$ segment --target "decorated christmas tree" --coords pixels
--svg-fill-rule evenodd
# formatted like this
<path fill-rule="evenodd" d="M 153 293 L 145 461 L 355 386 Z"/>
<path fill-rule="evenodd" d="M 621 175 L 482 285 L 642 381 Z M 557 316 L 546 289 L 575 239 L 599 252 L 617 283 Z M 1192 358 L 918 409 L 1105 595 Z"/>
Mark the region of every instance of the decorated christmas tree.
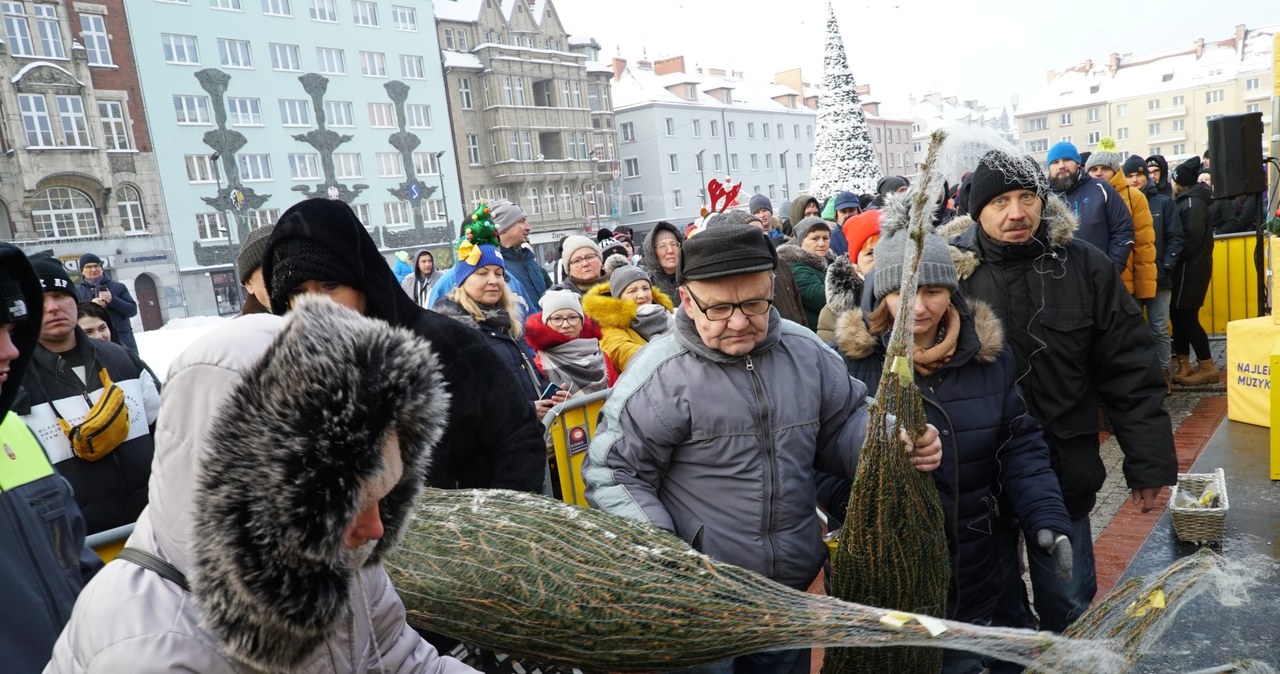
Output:
<path fill-rule="evenodd" d="M 814 154 L 811 171 L 811 193 L 823 200 L 841 191 L 871 194 L 882 175 L 853 77 L 849 67 L 843 42 L 833 8 L 829 1 L 824 64 L 823 87 L 819 97 Z"/>

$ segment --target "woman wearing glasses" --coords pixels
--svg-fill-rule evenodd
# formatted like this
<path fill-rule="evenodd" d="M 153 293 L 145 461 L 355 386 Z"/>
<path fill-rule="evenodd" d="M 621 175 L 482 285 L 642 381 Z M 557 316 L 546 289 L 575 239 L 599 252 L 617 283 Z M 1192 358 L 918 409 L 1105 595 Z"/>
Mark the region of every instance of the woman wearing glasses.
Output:
<path fill-rule="evenodd" d="M 580 299 L 576 294 L 566 290 L 550 290 L 544 294 L 540 301 L 542 312 L 530 316 L 525 323 L 525 340 L 536 352 L 534 363 L 545 377 L 562 388 L 571 396 L 599 391 L 612 386 L 618 375 L 610 360 L 601 349 L 601 330 L 597 323 L 584 315 Z"/>
<path fill-rule="evenodd" d="M 562 280 L 551 289 L 568 290 L 581 297 L 602 280 L 603 256 L 597 244 L 584 236 L 575 235 L 564 238 L 562 243 L 561 264 Z"/>
<path fill-rule="evenodd" d="M 650 283 L 669 297 L 677 297 L 676 271 L 684 238 L 680 230 L 670 222 L 659 221 L 642 242 L 642 258 L 639 266 L 650 275 Z"/>
<path fill-rule="evenodd" d="M 615 269 L 608 282 L 598 284 L 583 299 L 584 312 L 600 324 L 602 333 L 602 348 L 619 372 L 624 371 L 632 358 L 654 338 L 670 331 L 673 323 L 673 303 L 668 296 L 652 284 L 649 274 L 636 266 L 626 265 Z"/>

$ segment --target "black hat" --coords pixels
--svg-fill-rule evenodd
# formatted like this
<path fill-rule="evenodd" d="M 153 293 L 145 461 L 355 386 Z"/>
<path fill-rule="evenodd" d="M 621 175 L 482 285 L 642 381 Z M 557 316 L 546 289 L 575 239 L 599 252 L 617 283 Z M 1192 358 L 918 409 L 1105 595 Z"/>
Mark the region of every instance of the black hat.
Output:
<path fill-rule="evenodd" d="M 272 276 L 268 284 L 273 312 L 282 313 L 288 308 L 290 298 L 301 285 L 308 281 L 333 282 L 364 290 L 356 272 L 341 258 L 319 242 L 312 239 L 294 237 L 276 241 L 270 250 L 273 265 Z"/>
<path fill-rule="evenodd" d="M 1026 189 L 1036 192 L 1043 199 L 1047 189 L 1044 176 L 1038 163 L 1023 156 L 1009 154 L 998 150 L 991 150 L 981 158 L 971 177 L 967 202 L 967 211 L 975 220 L 979 219 L 982 209 L 994 198 L 1011 190 L 1018 189 Z"/>
<path fill-rule="evenodd" d="M 93 253 L 86 253 L 81 256 L 79 263 L 80 269 L 82 269 L 89 264 L 95 264 L 102 266 L 102 261 L 100 257 Z"/>
<path fill-rule="evenodd" d="M 1127 176 L 1134 173 L 1148 174 L 1147 162 L 1140 156 L 1136 155 L 1132 155 L 1124 161 L 1122 168 L 1123 174 Z"/>
<path fill-rule="evenodd" d="M 776 250 L 766 236 L 759 228 L 746 225 L 729 225 L 708 229 L 689 239 L 682 247 L 677 272 L 677 283 L 682 284 L 687 281 L 711 279 L 776 269 L 778 261 Z"/>
<path fill-rule="evenodd" d="M 0 325 L 22 322 L 31 316 L 36 307 L 29 307 L 22 287 L 17 277 L 12 274 L 5 267 L 0 267 Z M 0 408 L 0 413 L 6 411 Z"/>
<path fill-rule="evenodd" d="M 30 262 L 39 280 L 43 292 L 62 292 L 77 298 L 74 286 L 67 270 L 61 261 L 47 254 L 42 253 L 28 257 Z"/>
<path fill-rule="evenodd" d="M 1202 163 L 1199 156 L 1193 156 L 1183 162 L 1173 169 L 1171 178 L 1173 182 L 1184 187 L 1190 187 L 1195 185 L 1201 172 Z"/>

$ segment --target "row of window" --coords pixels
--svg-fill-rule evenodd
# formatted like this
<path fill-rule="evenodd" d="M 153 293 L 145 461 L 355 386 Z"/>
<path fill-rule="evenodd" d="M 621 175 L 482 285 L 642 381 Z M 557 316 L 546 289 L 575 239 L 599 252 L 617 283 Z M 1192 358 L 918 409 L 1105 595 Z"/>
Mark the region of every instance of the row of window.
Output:
<path fill-rule="evenodd" d="M 559 203 L 557 203 L 557 193 L 554 187 L 547 186 L 541 189 L 534 187 L 529 188 L 521 205 L 528 209 L 531 215 L 540 215 L 544 212 L 549 215 L 554 215 L 561 212 L 565 214 L 573 214 L 577 212 L 575 200 L 575 192 L 567 186 L 562 186 L 559 191 Z"/>
<path fill-rule="evenodd" d="M 198 213 L 194 215 L 197 237 L 202 240 L 214 242 L 227 239 L 234 216 L 225 212 L 216 212 Z M 413 205 L 407 201 L 394 200 L 382 203 L 383 225 L 392 228 L 410 227 L 413 223 Z M 270 208 L 247 211 L 242 215 L 250 229 L 256 229 L 262 226 L 275 223 L 279 219 L 280 209 Z M 425 223 L 436 224 L 445 222 L 445 208 L 443 199 L 428 199 L 418 203 Z M 371 226 L 369 204 L 363 203 L 349 204 L 359 220 L 367 227 Z"/>
<path fill-rule="evenodd" d="M 357 26 L 376 27 L 381 26 L 378 4 L 370 0 L 351 0 L 351 23 Z M 338 22 L 338 0 L 301 0 L 306 5 L 309 18 L 314 21 L 333 23 Z M 391 5 L 392 25 L 396 30 L 414 32 L 418 30 L 417 12 L 414 7 Z M 292 0 L 259 0 L 262 13 L 269 16 L 286 17 L 293 17 Z M 245 0 L 210 0 L 210 6 L 214 9 L 240 12 L 244 11 Z M 190 5 L 190 0 L 156 0 L 172 4 Z M 252 0 L 248 0 L 248 4 L 255 4 Z"/>
<path fill-rule="evenodd" d="M 41 57 L 51 59 L 67 59 L 66 50 L 57 13 L 57 5 L 29 3 L 13 0 L 0 3 L 0 10 L 3 14 L 6 40 L 11 55 L 17 57 Z M 109 40 L 103 16 L 85 13 L 80 15 L 81 36 L 87 55 L 89 65 L 113 66 Z"/>
<path fill-rule="evenodd" d="M 638 158 L 632 157 L 623 160 L 623 173 L 626 178 L 632 178 L 641 176 Z M 679 173 L 679 155 L 671 152 L 668 156 L 667 166 L 669 173 Z M 721 153 L 712 153 L 712 171 L 724 171 L 723 159 Z M 730 153 L 728 166 L 730 171 L 736 171 L 740 170 L 739 154 L 735 153 Z M 750 170 L 760 170 L 759 154 L 752 152 L 749 156 Z M 694 161 L 695 170 L 701 171 L 705 168 L 702 154 L 694 154 Z M 764 170 L 771 170 L 774 166 L 772 153 L 766 153 L 764 157 Z M 800 169 L 804 167 L 804 153 L 795 153 L 795 168 Z M 779 153 L 778 158 L 779 169 L 785 167 L 787 153 Z M 813 156 L 811 152 L 808 156 L 809 167 L 813 166 Z"/>
<path fill-rule="evenodd" d="M 613 140 L 610 134 L 591 134 L 591 145 L 588 149 L 588 133 L 584 131 L 553 131 L 536 133 L 532 131 L 510 131 L 506 132 L 493 132 L 489 134 L 492 161 L 575 160 L 583 161 L 594 159 L 603 160 L 613 158 Z M 467 156 L 470 165 L 480 165 L 482 161 L 477 134 L 466 134 Z M 505 158 L 499 151 L 504 145 L 508 149 Z"/>
<path fill-rule="evenodd" d="M 506 44 L 517 47 L 534 48 L 533 38 L 528 35 L 523 35 L 513 32 L 508 35 L 499 31 L 485 30 L 483 43 Z M 544 40 L 542 47 L 547 50 L 562 51 L 562 43 L 557 39 L 549 37 Z M 466 51 L 463 47 L 457 47 L 461 51 Z M 457 33 L 462 33 L 462 29 L 458 29 Z"/>
<path fill-rule="evenodd" d="M 32 222 L 39 239 L 54 239 L 99 236 L 101 231 L 98 213 L 91 198 L 81 191 L 66 187 L 52 187 L 38 192 L 32 202 Z M 121 185 L 115 191 L 117 210 L 125 234 L 145 233 L 146 227 L 139 190 L 131 185 Z"/>
<path fill-rule="evenodd" d="M 261 182 L 275 180 L 271 154 L 240 153 L 236 155 L 240 178 L 246 182 Z M 219 169 L 208 154 L 191 154 L 184 157 L 187 176 L 189 184 L 211 184 L 221 181 Z M 289 178 L 293 180 L 316 180 L 323 177 L 318 153 L 288 153 L 287 158 L 289 169 Z M 365 177 L 364 163 L 360 153 L 334 153 L 333 157 L 336 179 L 359 179 Z M 405 178 L 406 172 L 402 155 L 398 152 L 379 152 L 374 155 L 378 178 Z M 412 156 L 414 170 L 417 176 L 439 175 L 440 167 L 434 152 L 414 152 Z"/>
<path fill-rule="evenodd" d="M 174 95 L 172 99 L 177 123 L 181 125 L 212 125 L 214 121 L 209 97 L 202 95 Z M 225 103 L 229 123 L 234 126 L 264 126 L 261 98 L 227 97 Z M 300 126 L 305 127 L 312 125 L 312 102 L 307 99 L 278 99 L 280 125 L 288 127 Z M 354 104 L 348 101 L 325 101 L 325 114 L 327 127 L 355 127 Z M 371 128 L 396 128 L 396 120 L 392 103 L 384 102 L 372 102 L 367 104 L 368 122 Z M 427 104 L 405 103 L 406 127 L 412 129 L 432 129 L 431 106 Z"/>
<path fill-rule="evenodd" d="M 27 146 L 32 149 L 75 148 L 95 149 L 83 98 L 77 95 L 57 95 L 22 93 L 17 95 Z M 98 112 L 106 150 L 131 150 L 122 103 L 118 101 L 98 101 Z M 53 120 L 56 113 L 56 128 Z"/>
<path fill-rule="evenodd" d="M 1024 119 L 1023 127 L 1026 132 L 1044 131 L 1048 129 L 1048 116 Z M 1225 101 L 1225 89 L 1215 89 L 1204 92 L 1205 104 L 1217 104 Z M 1085 110 L 1088 123 L 1095 123 L 1101 121 L 1102 107 L 1092 107 Z M 1059 126 L 1069 126 L 1073 124 L 1074 112 L 1068 111 L 1060 113 Z M 1149 114 L 1162 110 L 1162 99 L 1154 98 L 1147 101 Z M 1171 108 L 1181 108 L 1186 106 L 1185 95 L 1175 95 L 1170 98 Z M 1127 117 L 1129 112 L 1128 103 L 1119 103 L 1115 105 L 1116 117 Z M 1246 91 L 1254 91 L 1260 89 L 1260 78 L 1251 78 L 1246 81 Z"/>
<path fill-rule="evenodd" d="M 625 195 L 629 215 L 643 214 L 645 210 L 645 195 L 641 193 L 630 193 Z M 669 191 L 672 210 L 679 210 L 685 207 L 683 196 L 681 189 L 674 189 Z M 777 190 L 774 184 L 767 185 L 767 191 L 762 192 L 761 185 L 752 185 L 752 194 L 767 194 L 770 200 L 777 199 Z M 784 184 L 782 188 L 782 200 L 790 199 L 790 193 L 789 186 Z M 705 189 L 698 189 L 698 203 L 705 203 Z M 801 182 L 798 186 L 799 191 L 804 192 L 808 183 Z"/>
<path fill-rule="evenodd" d="M 189 34 L 161 34 L 163 52 L 166 63 L 182 65 L 200 65 L 198 38 Z M 251 69 L 255 66 L 251 44 L 248 40 L 217 38 L 220 65 L 227 68 Z M 299 45 L 280 43 L 268 43 L 272 70 L 284 72 L 303 72 L 303 67 Z M 346 51 L 341 48 L 316 47 L 316 72 L 330 75 L 347 75 Z M 386 54 L 382 52 L 358 51 L 361 75 L 382 78 L 388 77 Z M 400 78 L 415 80 L 426 79 L 425 61 L 422 55 L 398 54 Z"/>
<path fill-rule="evenodd" d="M 619 124 L 619 130 L 623 142 L 633 142 L 637 140 L 633 121 Z M 669 117 L 664 119 L 664 128 L 666 137 L 677 137 L 677 125 L 674 118 Z M 692 119 L 688 125 L 692 137 L 698 138 L 702 137 L 702 119 Z M 726 138 L 737 138 L 737 127 L 735 121 L 725 121 Z M 717 138 L 720 134 L 719 120 L 709 120 L 710 137 Z M 747 139 L 755 139 L 757 124 L 753 122 L 746 122 Z M 761 139 L 771 139 L 770 124 L 760 123 Z M 780 123 L 776 125 L 776 138 L 784 141 L 784 125 Z M 793 139 L 800 140 L 801 124 L 793 124 Z M 806 138 L 813 139 L 813 125 L 805 125 Z"/>

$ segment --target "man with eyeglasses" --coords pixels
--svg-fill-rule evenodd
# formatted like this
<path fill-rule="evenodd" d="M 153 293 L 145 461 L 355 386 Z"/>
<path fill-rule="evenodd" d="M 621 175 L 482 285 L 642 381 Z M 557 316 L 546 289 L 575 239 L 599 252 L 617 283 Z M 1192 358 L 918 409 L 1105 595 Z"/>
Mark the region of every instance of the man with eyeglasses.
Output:
<path fill-rule="evenodd" d="M 811 584 L 827 555 L 815 509 L 814 469 L 853 478 L 867 431 L 868 415 L 865 385 L 849 376 L 839 356 L 803 326 L 782 320 L 771 304 L 777 253 L 761 229 L 742 224 L 707 229 L 684 244 L 677 272 L 680 302 L 673 334 L 657 338 L 630 362 L 607 402 L 583 467 L 587 500 L 593 507 L 653 524 L 677 534 L 695 548 L 716 559 L 752 570 L 801 591 Z M 754 654 L 686 671 L 699 673 L 808 671 L 808 649 Z M 936 470 L 942 456 L 937 430 L 930 425 L 919 439 L 902 438 L 918 471 Z"/>

